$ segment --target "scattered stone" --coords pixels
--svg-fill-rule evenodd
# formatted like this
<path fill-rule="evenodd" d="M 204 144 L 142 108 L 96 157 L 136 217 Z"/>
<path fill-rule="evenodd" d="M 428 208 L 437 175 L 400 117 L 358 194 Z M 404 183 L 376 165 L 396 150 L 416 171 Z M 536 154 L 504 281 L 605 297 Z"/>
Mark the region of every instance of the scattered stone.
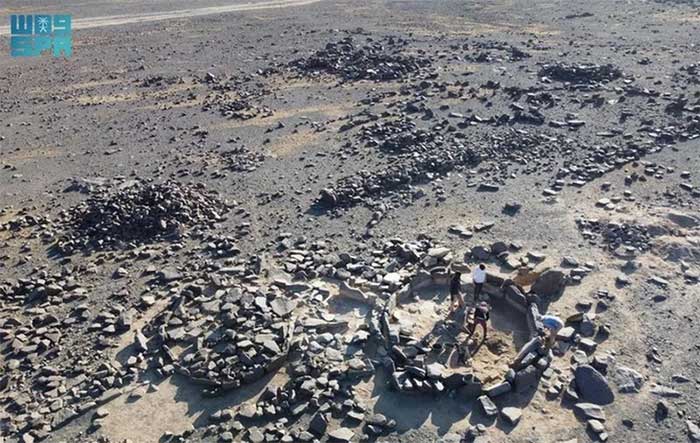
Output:
<path fill-rule="evenodd" d="M 519 422 L 522 416 L 522 411 L 520 408 L 512 407 L 506 407 L 501 410 L 501 415 L 510 426 L 516 426 Z"/>
<path fill-rule="evenodd" d="M 498 409 L 491 399 L 487 395 L 482 395 L 477 399 L 479 402 L 484 413 L 488 417 L 494 417 L 498 415 Z"/>
<path fill-rule="evenodd" d="M 332 431 L 328 434 L 331 441 L 350 442 L 355 434 L 353 431 L 347 428 L 342 427 Z"/>
<path fill-rule="evenodd" d="M 630 368 L 620 366 L 622 367 L 616 367 L 613 372 L 613 380 L 618 388 L 618 392 L 625 393 L 639 393 L 644 383 L 644 379 L 642 375 L 636 371 Z"/>
<path fill-rule="evenodd" d="M 605 413 L 601 406 L 591 403 L 576 403 L 574 407 L 574 411 L 582 418 L 586 420 L 592 419 L 600 421 L 605 421 L 606 417 Z"/>
<path fill-rule="evenodd" d="M 690 420 L 686 420 L 686 424 L 688 436 L 691 441 L 691 442 L 696 443 L 700 442 L 700 427 L 691 421 Z"/>

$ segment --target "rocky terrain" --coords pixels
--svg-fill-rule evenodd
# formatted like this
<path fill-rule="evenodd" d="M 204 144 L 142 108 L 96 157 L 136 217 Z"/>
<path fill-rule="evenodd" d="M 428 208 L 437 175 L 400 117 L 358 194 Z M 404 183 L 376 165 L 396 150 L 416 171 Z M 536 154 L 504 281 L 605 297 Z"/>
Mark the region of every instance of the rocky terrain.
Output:
<path fill-rule="evenodd" d="M 90 0 L 59 5 L 77 19 L 72 58 L 10 58 L 7 37 L 0 47 L 0 442 L 464 442 L 700 442 L 700 347 L 698 285 L 700 278 L 700 51 L 700 5 L 693 1 L 392 1 L 358 0 L 215 2 L 130 2 L 122 8 Z M 448 279 L 459 270 L 468 305 L 474 304 L 471 270 L 486 263 L 488 278 L 482 297 L 492 308 L 489 333 L 471 336 L 461 327 L 465 312 L 449 315 Z M 543 313 L 558 314 L 566 323 L 551 351 L 538 340 Z M 25 3 L 9 2 L 0 7 L 3 15 L 27 11 Z"/>

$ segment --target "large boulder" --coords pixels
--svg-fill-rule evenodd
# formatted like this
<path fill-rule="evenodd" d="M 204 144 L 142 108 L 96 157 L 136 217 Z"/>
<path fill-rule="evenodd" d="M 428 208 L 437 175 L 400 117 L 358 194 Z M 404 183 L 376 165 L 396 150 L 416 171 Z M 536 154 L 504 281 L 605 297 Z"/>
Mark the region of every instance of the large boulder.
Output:
<path fill-rule="evenodd" d="M 611 404 L 614 400 L 614 394 L 609 385 L 605 377 L 590 365 L 581 365 L 576 368 L 575 375 L 575 381 L 578 393 L 584 401 L 600 405 Z"/>
<path fill-rule="evenodd" d="M 471 249 L 471 256 L 475 259 L 481 261 L 486 261 L 490 259 L 491 255 L 491 248 L 486 246 L 482 246 L 478 245 Z"/>
<path fill-rule="evenodd" d="M 564 272 L 558 269 L 549 269 L 540 274 L 531 287 L 531 291 L 542 297 L 549 298 L 557 295 L 565 283 L 565 276 Z"/>

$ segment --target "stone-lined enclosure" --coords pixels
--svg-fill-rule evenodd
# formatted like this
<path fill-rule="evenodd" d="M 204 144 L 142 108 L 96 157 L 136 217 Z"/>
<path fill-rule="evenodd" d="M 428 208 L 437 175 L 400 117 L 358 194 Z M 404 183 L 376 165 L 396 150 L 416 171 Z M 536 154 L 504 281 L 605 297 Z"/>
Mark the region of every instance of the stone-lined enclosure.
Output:
<path fill-rule="evenodd" d="M 389 389 L 402 393 L 453 398 L 466 402 L 477 399 L 486 416 L 499 415 L 512 426 L 518 423 L 519 412 L 505 407 L 499 411 L 492 399 L 535 387 L 553 359 L 535 339 L 541 332 L 540 309 L 560 294 L 567 283 L 575 283 L 585 273 L 577 267 L 567 274 L 559 269 L 532 270 L 539 259 L 520 258 L 523 272 L 513 272 L 512 277 L 489 271 L 483 294 L 495 305 L 522 319 L 526 329 L 523 348 L 512 351 L 511 367 L 494 379 L 465 366 L 455 371 L 434 359 L 435 350 L 421 337 L 403 331 L 396 317 L 397 311 L 412 305 L 418 297 L 433 290 L 442 295 L 434 298 L 438 313 L 447 309 L 447 286 L 450 270 L 462 270 L 465 280 L 469 280 L 469 265 L 485 261 L 491 271 L 504 263 L 497 243 L 486 256 L 480 246 L 466 252 L 463 260 L 455 260 L 453 251 L 424 239 L 408 243 L 397 239 L 387 241 L 370 263 L 348 254 L 339 254 L 337 261 L 318 260 L 328 245 L 317 243 L 303 250 L 290 248 L 279 253 L 273 261 L 258 259 L 238 260 L 236 265 L 209 269 L 205 263 L 194 262 L 185 266 L 145 270 L 154 290 L 143 299 L 160 311 L 137 320 L 120 313 L 101 313 L 91 326 L 115 336 L 132 330 L 134 342 L 118 351 L 118 364 L 103 366 L 104 383 L 114 382 L 96 402 L 93 394 L 84 400 L 63 396 L 64 409 L 54 418 L 53 429 L 58 429 L 92 409 L 109 402 L 121 387 L 136 381 L 153 384 L 152 373 L 162 378 L 177 374 L 202 387 L 204 395 L 213 396 L 275 376 L 283 385 L 267 386 L 255 400 L 212 415 L 204 434 L 257 441 L 260 434 L 306 442 L 335 431 L 336 440 L 355 434 L 349 428 L 332 429 L 330 417 L 349 417 L 361 424 L 367 436 L 390 433 L 396 425 L 392 418 L 375 413 L 356 387 L 381 371 Z M 332 305 L 346 301 L 362 307 L 361 315 L 334 312 Z M 298 429 L 270 428 L 272 421 L 293 420 L 300 424 Z M 463 281 L 464 293 L 472 294 L 471 282 Z M 170 441 L 183 441 L 184 435 L 173 435 Z M 566 392 L 573 396 L 578 395 L 572 384 Z M 96 428 L 104 418 L 93 417 Z M 20 285 L 13 292 L 24 293 Z"/>
<path fill-rule="evenodd" d="M 373 263 L 374 278 L 346 275 L 340 270 L 359 267 L 358 259 L 341 254 L 341 263 L 315 269 L 316 279 L 306 281 L 289 279 L 288 274 L 271 271 L 266 285 L 259 280 L 249 280 L 247 284 L 234 283 L 235 279 L 214 279 L 214 287 L 200 291 L 188 285 L 163 314 L 153 319 L 148 329 L 157 336 L 163 352 L 172 363 L 162 367 L 164 374 L 174 371 L 203 386 L 211 394 L 254 382 L 286 366 L 289 378 L 284 386 L 266 390 L 254 404 L 243 404 L 233 416 L 242 422 L 254 425 L 264 419 L 308 416 L 308 431 L 299 432 L 294 438 L 303 442 L 330 432 L 329 418 L 339 413 L 348 414 L 362 423 L 368 436 L 391 432 L 396 423 L 390 418 L 371 413 L 358 399 L 354 389 L 358 382 L 372 378 L 376 371 L 385 371 L 390 389 L 403 393 L 456 397 L 466 402 L 477 399 L 486 416 L 500 415 L 509 425 L 517 425 L 520 412 L 512 408 L 498 409 L 492 399 L 536 387 L 552 360 L 552 352 L 545 351 L 536 338 L 541 332 L 540 307 L 544 302 L 560 294 L 566 282 L 573 282 L 572 276 L 555 269 L 519 272 L 511 278 L 490 271 L 484 289 L 484 297 L 522 318 L 530 340 L 521 348 L 499 380 L 486 384 L 477 371 L 452 371 L 440 363 L 428 361 L 433 350 L 419 338 L 404 334 L 394 317 L 397 310 L 410 303 L 422 292 L 432 288 L 446 295 L 451 270 L 463 271 L 463 293 L 472 294 L 468 263 L 487 260 L 489 269 L 498 267 L 477 248 L 466 253 L 463 261 L 456 261 L 451 249 L 433 245 L 427 241 L 406 243 L 393 241 L 386 248 L 395 259 L 390 263 Z M 331 313 L 329 302 L 347 300 L 366 307 L 364 318 L 353 323 Z M 188 310 L 195 327 L 174 324 L 174 332 L 169 325 L 173 317 L 184 319 Z M 333 436 L 340 440 L 355 433 L 345 427 Z M 138 333 L 137 343 L 141 350 L 149 348 Z M 214 423 L 225 423 L 224 415 L 211 418 Z M 300 254 L 298 250 L 290 249 L 288 256 Z M 162 281 L 176 276 L 160 275 Z M 199 330 L 208 323 L 206 335 Z"/>

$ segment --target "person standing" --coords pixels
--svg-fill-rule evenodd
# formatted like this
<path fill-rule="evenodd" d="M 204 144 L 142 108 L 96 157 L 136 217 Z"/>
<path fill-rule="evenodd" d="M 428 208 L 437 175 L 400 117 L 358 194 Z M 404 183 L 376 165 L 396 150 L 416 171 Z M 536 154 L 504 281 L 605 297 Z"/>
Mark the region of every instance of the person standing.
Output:
<path fill-rule="evenodd" d="M 461 272 L 455 272 L 452 277 L 449 285 L 450 297 L 450 309 L 448 315 L 448 317 L 454 312 L 458 309 L 464 307 L 464 300 L 461 294 Z"/>
<path fill-rule="evenodd" d="M 469 334 L 467 341 L 469 340 L 475 332 L 477 326 L 481 326 L 483 334 L 482 341 L 485 341 L 487 337 L 487 325 L 490 318 L 490 311 L 491 309 L 488 303 L 481 301 L 473 310 L 473 321 L 467 326 L 467 330 Z"/>
<path fill-rule="evenodd" d="M 475 304 L 478 300 L 478 297 L 482 291 L 483 285 L 486 281 L 487 274 L 486 273 L 486 267 L 482 262 L 478 267 L 474 269 L 472 276 L 474 287 L 474 300 Z"/>

